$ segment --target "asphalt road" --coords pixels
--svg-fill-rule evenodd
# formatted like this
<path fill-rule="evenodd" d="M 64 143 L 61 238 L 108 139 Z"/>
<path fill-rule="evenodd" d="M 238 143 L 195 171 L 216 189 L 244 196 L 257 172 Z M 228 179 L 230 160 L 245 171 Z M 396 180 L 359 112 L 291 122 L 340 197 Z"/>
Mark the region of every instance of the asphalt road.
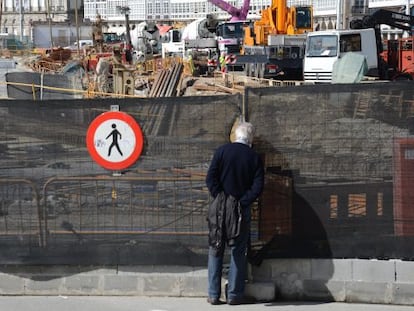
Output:
<path fill-rule="evenodd" d="M 215 310 L 219 311 L 233 309 L 239 311 L 251 311 L 255 310 L 276 311 L 349 311 L 414 311 L 414 306 L 406 306 L 367 304 L 335 303 L 307 302 L 285 302 L 259 303 L 246 305 L 230 306 L 226 305 L 212 306 L 207 303 L 205 298 L 179 298 L 157 297 L 103 296 L 0 296 L 0 310 L 3 311 L 52 311 L 56 310 L 61 311 L 147 311 L 200 311 Z"/>

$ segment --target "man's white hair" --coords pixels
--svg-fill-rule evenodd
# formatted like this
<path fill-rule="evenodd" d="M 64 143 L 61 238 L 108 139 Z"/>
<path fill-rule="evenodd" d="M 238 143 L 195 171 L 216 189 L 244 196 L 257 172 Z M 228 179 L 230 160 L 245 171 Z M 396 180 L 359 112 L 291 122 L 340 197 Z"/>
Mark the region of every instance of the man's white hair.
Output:
<path fill-rule="evenodd" d="M 235 136 L 236 142 L 241 142 L 250 145 L 253 143 L 254 130 L 254 126 L 251 123 L 247 122 L 243 122 L 239 124 L 235 130 Z"/>

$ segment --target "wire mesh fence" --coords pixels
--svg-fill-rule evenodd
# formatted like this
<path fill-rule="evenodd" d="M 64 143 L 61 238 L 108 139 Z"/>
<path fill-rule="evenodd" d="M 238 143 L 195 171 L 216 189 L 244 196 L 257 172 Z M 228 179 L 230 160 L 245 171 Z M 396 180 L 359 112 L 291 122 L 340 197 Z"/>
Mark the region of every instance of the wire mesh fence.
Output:
<path fill-rule="evenodd" d="M 265 192 L 253 207 L 252 241 L 256 257 L 291 257 L 390 258 L 413 259 L 414 255 L 409 245 L 413 242 L 412 185 L 414 168 L 412 163 L 414 144 L 412 139 L 413 91 L 409 84 L 401 82 L 391 84 L 309 86 L 278 88 L 271 87 L 247 89 L 245 95 L 174 98 L 28 102 L 24 101 L 0 102 L 0 192 L 2 210 L 13 206 L 13 215 L 0 215 L 0 248 L 15 244 L 11 257 L 0 257 L 1 262 L 77 263 L 179 263 L 194 264 L 205 263 L 207 246 L 205 213 L 210 199 L 204 180 L 212 154 L 217 146 L 228 141 L 232 126 L 244 110 L 247 119 L 256 126 L 254 148 L 262 155 L 266 169 Z M 143 152 L 136 163 L 115 176 L 92 160 L 85 145 L 87 128 L 92 121 L 112 105 L 119 105 L 120 110 L 134 117 L 141 127 L 144 135 Z M 23 189 L 8 181 L 21 178 L 31 182 L 35 190 Z M 31 234 L 11 235 L 13 229 Z M 18 239 L 28 242 L 23 244 L 15 243 Z"/>

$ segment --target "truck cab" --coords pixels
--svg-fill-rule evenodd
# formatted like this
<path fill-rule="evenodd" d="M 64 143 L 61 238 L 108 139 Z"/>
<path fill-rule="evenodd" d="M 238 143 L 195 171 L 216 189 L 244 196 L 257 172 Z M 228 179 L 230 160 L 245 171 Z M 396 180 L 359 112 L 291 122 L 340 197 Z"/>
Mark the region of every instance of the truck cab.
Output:
<path fill-rule="evenodd" d="M 369 72 L 376 72 L 378 69 L 378 55 L 376 41 L 376 35 L 374 29 L 354 29 L 350 30 L 332 30 L 311 32 L 307 34 L 306 47 L 304 60 L 303 73 L 304 81 L 308 83 L 332 83 L 332 73 L 335 62 L 348 53 L 356 53 L 364 55 L 366 60 Z"/>
<path fill-rule="evenodd" d="M 223 22 L 218 25 L 216 30 L 218 47 L 220 52 L 223 52 L 227 54 L 236 54 L 236 55 L 240 54 L 241 49 L 243 44 L 244 28 L 249 26 L 250 23 L 245 21 L 236 21 L 234 22 Z"/>
<path fill-rule="evenodd" d="M 178 29 L 171 29 L 163 36 L 162 41 L 162 58 L 164 58 L 168 56 L 177 56 L 184 57 L 185 49 L 185 44 L 183 40 L 182 39 L 182 34 L 180 30 Z"/>

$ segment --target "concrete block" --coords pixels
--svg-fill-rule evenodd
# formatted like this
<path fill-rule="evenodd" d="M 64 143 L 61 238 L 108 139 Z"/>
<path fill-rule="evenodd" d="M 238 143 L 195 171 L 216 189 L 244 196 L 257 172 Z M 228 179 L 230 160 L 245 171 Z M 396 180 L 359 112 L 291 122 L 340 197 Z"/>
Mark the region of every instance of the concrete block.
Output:
<path fill-rule="evenodd" d="M 257 301 L 266 302 L 276 301 L 276 287 L 275 283 L 271 282 L 258 282 L 256 283 L 247 283 L 245 289 L 245 296 L 253 298 Z"/>
<path fill-rule="evenodd" d="M 392 298 L 392 304 L 410 305 L 414 305 L 414 285 L 413 283 L 407 284 L 409 283 L 395 283 L 394 285 L 393 283 L 392 293 L 393 297 Z"/>
<path fill-rule="evenodd" d="M 61 294 L 61 291 L 63 279 L 59 275 L 55 276 L 39 275 L 32 279 L 25 279 L 25 294 L 34 295 L 56 295 Z"/>
<path fill-rule="evenodd" d="M 271 281 L 272 277 L 272 264 L 276 264 L 276 260 L 264 260 L 260 266 L 250 265 L 249 264 L 249 268 L 254 279 L 254 280 L 261 281 Z"/>
<path fill-rule="evenodd" d="M 352 280 L 352 259 L 311 259 L 311 280 L 334 280 L 341 281 Z"/>
<path fill-rule="evenodd" d="M 98 295 L 102 294 L 102 289 L 100 285 L 100 281 L 101 277 L 96 275 L 86 275 L 80 274 L 66 277 L 63 283 L 63 287 L 62 292 L 73 295 Z"/>
<path fill-rule="evenodd" d="M 370 282 L 375 282 L 379 283 L 384 282 L 395 282 L 395 262 L 388 260 L 366 260 L 354 259 L 352 262 L 352 275 L 353 273 L 352 279 L 353 281 Z"/>
<path fill-rule="evenodd" d="M 178 275 L 170 274 L 152 274 L 144 278 L 143 290 L 143 294 L 149 296 L 153 295 L 158 296 L 181 296 L 181 284 L 182 280 Z"/>
<path fill-rule="evenodd" d="M 304 280 L 303 283 L 303 293 L 301 293 L 301 295 L 304 299 L 311 300 L 324 301 L 328 302 L 334 301 L 334 299 L 330 289 L 327 286 L 326 281 L 320 280 Z"/>
<path fill-rule="evenodd" d="M 311 279 L 311 259 L 279 259 L 275 261 L 272 261 L 271 266 L 271 273 L 272 279 L 277 279 L 281 277 L 286 278 L 299 279 L 297 280 Z"/>
<path fill-rule="evenodd" d="M 298 280 L 293 283 L 287 283 L 283 281 L 277 281 L 276 284 L 277 287 L 281 297 L 285 300 L 303 300 L 304 291 L 303 286 L 303 282 L 302 280 Z"/>
<path fill-rule="evenodd" d="M 334 301 L 341 302 L 347 301 L 346 300 L 346 282 L 344 281 L 331 280 L 325 283 L 325 285 L 329 291 Z"/>
<path fill-rule="evenodd" d="M 414 284 L 414 262 L 410 261 L 402 261 L 396 260 L 395 262 L 396 276 L 396 283 L 403 283 L 405 282 Z"/>
<path fill-rule="evenodd" d="M 13 275 L 1 274 L 0 279 L 0 294 L 3 295 L 20 295 L 24 294 L 24 287 L 25 283 L 24 278 L 19 277 Z"/>
<path fill-rule="evenodd" d="M 200 297 L 207 296 L 208 294 L 208 280 L 207 275 L 201 276 L 195 275 L 191 275 L 193 276 L 188 276 L 182 277 L 181 282 L 181 286 L 180 293 L 181 291 L 181 296 L 188 297 Z"/>
<path fill-rule="evenodd" d="M 135 275 L 105 275 L 103 282 L 103 290 L 104 294 L 119 295 L 136 295 L 138 288 L 138 277 Z"/>
<path fill-rule="evenodd" d="M 392 284 L 383 282 L 382 283 L 368 282 L 357 282 L 353 281 L 351 282 L 346 282 L 346 301 L 349 302 L 377 303 L 384 304 L 388 304 L 392 302 Z"/>

